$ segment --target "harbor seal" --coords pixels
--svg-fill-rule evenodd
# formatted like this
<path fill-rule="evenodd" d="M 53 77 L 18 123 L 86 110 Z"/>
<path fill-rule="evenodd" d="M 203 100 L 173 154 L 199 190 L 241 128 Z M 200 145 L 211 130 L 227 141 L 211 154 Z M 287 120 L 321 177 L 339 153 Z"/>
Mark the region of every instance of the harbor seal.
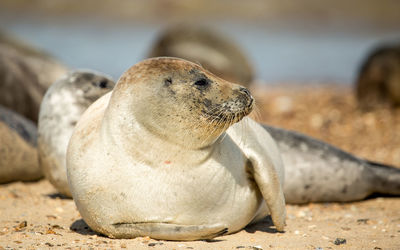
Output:
<path fill-rule="evenodd" d="M 278 231 L 283 231 L 285 220 L 285 204 L 282 187 L 283 179 L 283 166 L 276 144 L 265 129 L 249 118 L 242 119 L 251 111 L 254 101 L 247 89 L 214 76 L 196 64 L 177 58 L 153 58 L 138 63 L 123 74 L 112 92 L 103 96 L 88 108 L 78 122 L 69 143 L 67 155 L 67 174 L 72 196 L 80 213 L 87 224 L 94 230 L 113 238 L 131 238 L 139 236 L 149 236 L 156 239 L 175 240 L 191 240 L 212 238 L 227 233 L 233 233 L 269 214 Z"/>
<path fill-rule="evenodd" d="M 358 77 L 356 81 L 356 93 L 360 106 L 367 109 L 384 104 L 394 106 L 400 106 L 400 44 L 395 45 L 389 45 L 376 48 L 367 56 L 360 68 Z"/>
<path fill-rule="evenodd" d="M 221 33 L 205 27 L 193 25 L 176 25 L 165 29 L 159 36 L 154 43 L 149 53 L 148 57 L 155 57 L 166 56 L 182 58 L 199 64 L 209 71 L 222 78 L 231 82 L 238 83 L 246 87 L 250 85 L 254 78 L 254 71 L 249 60 L 241 48 L 231 40 L 232 39 Z"/>
<path fill-rule="evenodd" d="M 66 173 L 66 152 L 68 143 L 73 130 L 79 118 L 87 108 L 91 104 L 100 97 L 111 90 L 115 84 L 110 78 L 97 72 L 84 70 L 76 70 L 68 73 L 67 75 L 56 82 L 47 90 L 40 107 L 38 126 L 38 144 L 39 160 L 40 166 L 45 176 L 61 194 L 71 198 Z"/>
<path fill-rule="evenodd" d="M 35 124 L 16 113 L 4 107 L 0 106 L 0 183 L 6 183 L 14 181 L 32 181 L 40 179 L 42 176 L 38 163 L 37 150 L 37 130 Z"/>
<path fill-rule="evenodd" d="M 284 191 L 286 203 L 295 204 L 301 204 L 311 202 L 342 202 L 360 200 L 374 193 L 379 194 L 400 194 L 399 186 L 400 180 L 400 170 L 393 167 L 380 164 L 361 159 L 329 144 L 298 132 L 278 128 L 264 124 L 263 126 L 277 143 L 285 168 L 285 175 L 291 179 L 285 182 Z M 47 91 L 52 94 L 52 98 L 59 100 L 50 102 L 46 93 L 41 108 L 51 109 L 43 120 L 39 119 L 39 153 L 42 162 L 49 161 L 45 159 L 42 147 L 46 146 L 48 151 L 59 152 L 53 167 L 47 170 L 43 168 L 46 176 L 58 176 L 56 177 L 48 177 L 55 185 L 60 192 L 69 197 L 71 196 L 68 188 L 65 168 L 64 164 L 67 144 L 75 123 L 86 109 L 96 98 L 86 98 L 81 94 L 87 91 L 87 84 L 82 84 L 77 82 L 93 80 L 89 77 L 83 80 L 82 75 L 78 77 L 72 75 L 54 85 Z M 47 135 L 48 142 L 41 146 L 41 131 Z M 98 97 L 110 89 L 100 89 Z M 67 110 L 79 106 L 72 112 L 64 112 Z M 101 82 L 94 78 L 97 85 Z M 112 84 L 109 79 L 107 86 Z M 60 110 L 63 112 L 53 113 Z"/>
<path fill-rule="evenodd" d="M 44 94 L 48 87 L 67 72 L 67 67 L 63 65 L 46 53 L 23 43 L 16 39 L 12 38 L 3 32 L 0 32 L 0 104 L 26 117 L 36 123 L 38 118 L 39 108 Z"/>
<path fill-rule="evenodd" d="M 345 202 L 361 200 L 373 194 L 396 195 L 400 195 L 400 169 L 382 164 L 362 159 L 329 144 L 300 133 L 267 125 L 263 125 L 277 143 L 280 151 L 285 168 L 285 178 L 284 193 L 286 202 L 293 204 L 300 204 L 312 202 Z"/>

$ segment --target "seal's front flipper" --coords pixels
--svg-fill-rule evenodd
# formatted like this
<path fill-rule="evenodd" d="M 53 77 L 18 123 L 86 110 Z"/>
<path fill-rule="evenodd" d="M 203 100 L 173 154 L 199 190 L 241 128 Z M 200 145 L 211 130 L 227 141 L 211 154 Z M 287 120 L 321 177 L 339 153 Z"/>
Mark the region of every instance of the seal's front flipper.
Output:
<path fill-rule="evenodd" d="M 226 234 L 229 230 L 221 224 L 205 225 L 186 225 L 172 224 L 166 223 L 150 222 L 148 223 L 115 223 L 111 225 L 111 233 L 107 235 L 114 238 L 132 238 L 144 236 L 148 236 L 154 239 L 171 240 L 181 240 L 185 241 L 192 240 L 196 240 L 211 239 Z"/>
<path fill-rule="evenodd" d="M 241 149 L 248 159 L 249 162 L 246 165 L 248 171 L 252 174 L 257 185 L 268 207 L 271 214 L 271 217 L 278 231 L 284 231 L 286 213 L 285 206 L 285 199 L 283 193 L 283 183 L 284 173 L 283 165 L 278 148 L 274 141 L 267 131 L 250 118 L 245 118 L 243 121 L 232 126 L 228 131 L 228 133 Z"/>
<path fill-rule="evenodd" d="M 250 164 L 246 164 L 248 168 L 253 175 L 255 181 L 263 196 L 270 211 L 272 220 L 278 231 L 284 231 L 286 213 L 285 206 L 285 201 L 283 193 L 283 189 L 279 181 L 278 175 L 273 171 L 274 167 L 273 167 L 272 163 L 258 157 L 249 155 Z"/>

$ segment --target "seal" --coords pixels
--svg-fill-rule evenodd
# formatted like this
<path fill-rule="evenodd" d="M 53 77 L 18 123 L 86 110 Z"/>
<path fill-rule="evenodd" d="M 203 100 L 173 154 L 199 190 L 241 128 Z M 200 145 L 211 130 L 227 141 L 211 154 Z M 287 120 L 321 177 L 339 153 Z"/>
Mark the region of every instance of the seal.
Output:
<path fill-rule="evenodd" d="M 359 103 L 362 108 L 367 109 L 384 104 L 392 106 L 400 106 L 400 44 L 395 45 L 386 45 L 375 48 L 367 57 L 362 64 L 360 68 L 358 77 L 356 81 L 356 93 Z"/>
<path fill-rule="evenodd" d="M 360 200 L 374 194 L 384 194 L 399 195 L 400 172 L 397 168 L 361 159 L 327 143 L 297 132 L 267 125 L 263 125 L 276 142 L 280 151 L 285 167 L 285 176 L 290 178 L 284 185 L 285 202 L 293 204 L 301 204 L 311 202 L 342 202 Z M 67 181 L 65 166 L 65 158 L 67 143 L 76 122 L 89 105 L 114 85 L 111 80 L 107 79 L 107 83 L 100 84 L 106 78 L 92 72 L 75 72 L 51 87 L 48 91 L 52 96 L 50 101 L 49 94 L 45 95 L 41 108 L 49 110 L 43 118 L 43 111 L 39 119 L 39 154 L 41 163 L 47 162 L 47 168 L 42 167 L 45 174 L 62 194 L 71 197 Z M 88 92 L 88 88 L 95 88 L 91 91 L 99 90 L 93 97 L 85 97 L 82 93 Z M 57 156 L 49 160 L 48 154 L 44 153 L 44 147 L 51 152 L 58 152 Z M 41 133 L 46 134 L 49 141 L 45 143 L 42 139 Z M 78 107 L 72 111 L 68 111 L 72 107 Z"/>
<path fill-rule="evenodd" d="M 0 32 L 0 104 L 22 115 L 35 122 L 37 122 L 40 105 L 44 94 L 48 87 L 67 72 L 67 67 L 63 65 L 46 53 L 21 42 L 11 37 L 3 32 Z"/>
<path fill-rule="evenodd" d="M 78 122 L 69 143 L 67 155 L 67 174 L 72 195 L 79 211 L 86 223 L 94 230 L 113 238 L 131 238 L 139 236 L 149 236 L 156 239 L 181 240 L 209 239 L 226 233 L 232 233 L 270 214 L 278 232 L 284 230 L 285 214 L 285 204 L 282 185 L 283 179 L 283 166 L 277 146 L 266 130 L 249 118 L 242 119 L 251 111 L 254 101 L 248 90 L 239 85 L 228 82 L 208 72 L 196 64 L 177 58 L 153 58 L 138 63 L 123 74 L 112 92 L 103 96 L 88 108 Z"/>
<path fill-rule="evenodd" d="M 284 192 L 286 203 L 299 204 L 313 202 L 346 202 L 360 200 L 374 194 L 395 195 L 400 196 L 400 169 L 395 167 L 373 162 L 359 158 L 327 143 L 297 132 L 274 127 L 267 125 L 262 125 L 271 135 L 277 143 L 280 151 L 285 168 L 285 179 Z"/>
<path fill-rule="evenodd" d="M 71 197 L 68 185 L 66 170 L 66 153 L 69 140 L 73 130 L 79 118 L 87 108 L 91 104 L 100 97 L 110 91 L 115 85 L 114 81 L 108 77 L 97 72 L 85 70 L 76 70 L 70 72 L 65 76 L 56 82 L 47 90 L 40 107 L 38 126 L 38 149 L 40 166 L 45 176 L 61 194 Z"/>
<path fill-rule="evenodd" d="M 238 83 L 246 87 L 250 86 L 254 78 L 254 71 L 249 60 L 243 51 L 230 37 L 206 27 L 193 25 L 176 25 L 167 28 L 161 33 L 154 43 L 147 57 L 155 57 L 166 56 L 182 58 L 199 64 L 209 71 L 222 78 L 231 82 Z"/>
<path fill-rule="evenodd" d="M 37 150 L 37 130 L 35 125 L 30 121 L 10 110 L 1 106 L 0 107 L 0 183 L 6 183 L 14 181 L 32 181 L 40 179 L 42 176 L 38 163 Z"/>

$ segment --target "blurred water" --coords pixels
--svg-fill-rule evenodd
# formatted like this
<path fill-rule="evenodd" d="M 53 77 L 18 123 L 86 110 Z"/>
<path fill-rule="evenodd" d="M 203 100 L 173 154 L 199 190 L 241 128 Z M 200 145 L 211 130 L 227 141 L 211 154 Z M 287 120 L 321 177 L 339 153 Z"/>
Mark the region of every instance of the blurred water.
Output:
<path fill-rule="evenodd" d="M 367 31 L 348 31 L 343 30 L 329 31 L 288 28 L 282 29 L 269 27 L 262 24 L 252 24 L 220 22 L 210 24 L 210 25 L 232 37 L 235 41 L 239 43 L 248 54 L 256 69 L 257 77 L 267 83 L 288 82 L 323 82 L 352 83 L 361 61 L 369 50 L 379 42 L 400 39 L 400 30 L 395 32 Z M 144 58 L 158 32 L 164 26 L 159 24 L 127 23 L 106 23 L 99 21 L 78 20 L 63 22 L 52 22 L 21 18 L 0 18 L 0 27 L 10 31 L 19 37 L 28 41 L 50 52 L 66 64 L 75 68 L 86 68 L 98 70 L 108 74 L 116 79 L 128 68 Z"/>

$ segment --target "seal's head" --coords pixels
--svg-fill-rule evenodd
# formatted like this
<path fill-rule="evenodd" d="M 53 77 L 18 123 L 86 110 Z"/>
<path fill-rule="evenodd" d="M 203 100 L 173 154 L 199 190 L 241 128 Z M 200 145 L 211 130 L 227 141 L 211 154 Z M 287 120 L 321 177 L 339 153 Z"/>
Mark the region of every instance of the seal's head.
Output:
<path fill-rule="evenodd" d="M 203 67 L 214 74 L 222 78 L 232 82 L 239 83 L 247 87 L 250 85 L 254 78 L 254 71 L 248 57 L 239 45 L 234 42 L 232 38 L 224 34 L 220 31 L 214 30 L 204 26 L 182 24 L 180 25 L 174 25 L 165 29 L 159 36 L 152 47 L 148 57 L 159 57 L 161 56 L 176 57 L 198 63 Z"/>
<path fill-rule="evenodd" d="M 121 76 L 113 92 L 110 103 L 110 107 L 118 108 L 124 112 L 133 113 L 136 121 L 152 133 L 161 137 L 165 140 L 191 148 L 202 148 L 212 143 L 231 125 L 239 121 L 245 116 L 250 113 L 253 107 L 254 100 L 249 91 L 240 85 L 234 84 L 217 77 L 196 64 L 182 59 L 165 57 L 159 57 L 145 60 L 133 66 Z M 130 118 L 121 116 L 125 121 Z"/>
<path fill-rule="evenodd" d="M 112 90 L 115 84 L 111 78 L 107 76 L 94 71 L 84 70 L 77 70 L 69 73 L 66 77 L 66 80 L 70 83 L 66 84 L 61 85 L 73 91 L 74 91 L 74 95 L 83 97 L 86 100 L 92 103 L 100 97 Z"/>

